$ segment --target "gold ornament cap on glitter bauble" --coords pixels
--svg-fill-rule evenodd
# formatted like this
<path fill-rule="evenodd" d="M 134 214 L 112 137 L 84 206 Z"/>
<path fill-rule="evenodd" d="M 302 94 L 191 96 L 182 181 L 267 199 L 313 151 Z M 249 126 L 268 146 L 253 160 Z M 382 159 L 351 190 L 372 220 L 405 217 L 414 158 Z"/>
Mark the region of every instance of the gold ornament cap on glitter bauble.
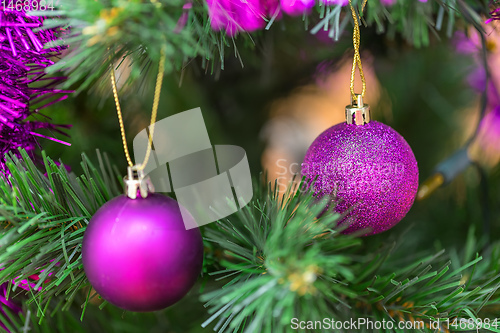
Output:
<path fill-rule="evenodd" d="M 363 125 L 369 123 L 371 119 L 370 110 L 369 105 L 363 102 L 363 98 L 361 94 L 355 94 L 356 99 L 351 98 L 351 105 L 347 105 L 345 110 L 346 114 L 346 123 L 348 124 Z"/>

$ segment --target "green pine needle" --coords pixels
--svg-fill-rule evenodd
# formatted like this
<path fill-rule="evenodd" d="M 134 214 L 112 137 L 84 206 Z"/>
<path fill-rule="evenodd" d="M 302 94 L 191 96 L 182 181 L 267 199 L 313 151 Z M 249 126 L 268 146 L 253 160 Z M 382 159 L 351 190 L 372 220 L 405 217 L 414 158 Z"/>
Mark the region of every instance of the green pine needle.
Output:
<path fill-rule="evenodd" d="M 452 320 L 456 318 L 470 319 L 473 312 L 494 319 L 494 313 L 488 313 L 487 309 L 499 305 L 500 272 L 491 266 L 490 260 L 495 260 L 496 256 L 487 258 L 478 255 L 470 257 L 476 243 L 474 236 L 469 236 L 465 248 L 465 262 L 458 261 L 454 266 L 445 251 L 420 255 L 421 260 L 405 256 L 405 263 L 394 259 L 396 245 L 391 240 L 377 252 L 367 252 L 362 239 L 342 234 L 336 225 L 341 216 L 331 212 L 332 206 L 326 213 L 324 204 L 316 203 L 311 195 L 290 187 L 283 196 L 271 190 L 258 192 L 252 203 L 234 216 L 207 229 L 205 233 L 207 239 L 222 247 L 223 251 L 219 261 L 223 268 L 211 274 L 226 282 L 223 288 L 208 292 L 201 297 L 211 315 L 202 326 L 214 325 L 216 332 L 290 332 L 292 318 L 309 321 L 321 321 L 325 318 L 341 321 L 348 321 L 352 318 L 373 318 L 373 320 L 423 322 Z M 492 253 L 498 253 L 499 244 L 494 244 Z"/>
<path fill-rule="evenodd" d="M 29 303 L 36 304 L 37 309 L 36 316 L 43 317 L 51 299 L 64 299 L 66 309 L 70 305 L 79 291 L 88 284 L 81 262 L 81 244 L 85 227 L 94 212 L 104 203 L 120 193 L 117 184 L 111 185 L 115 180 L 113 169 L 101 163 L 99 168 L 95 167 L 86 156 L 82 154 L 82 162 L 85 172 L 81 177 L 77 178 L 67 172 L 63 165 L 58 165 L 43 153 L 46 175 L 35 167 L 26 152 L 21 150 L 22 160 L 13 155 L 8 157 L 6 164 L 11 174 L 0 178 L 0 211 L 3 231 L 0 235 L 0 262 L 4 263 L 0 275 L 0 283 L 14 281 L 13 291 L 18 292 L 23 290 L 17 285 L 23 280 L 30 281 Z M 31 275 L 39 275 L 39 281 L 30 280 Z M 99 160 L 102 161 L 102 155 L 98 152 Z M 37 292 L 42 286 L 44 291 Z"/>
<path fill-rule="evenodd" d="M 64 86 L 73 87 L 78 83 L 77 92 L 82 91 L 100 82 L 96 87 L 110 91 L 109 72 L 111 65 L 124 71 L 127 83 L 141 82 L 160 59 L 162 48 L 166 54 L 165 73 L 182 70 L 191 59 L 200 58 L 204 69 L 211 73 L 223 69 L 226 55 L 234 55 L 243 64 L 238 48 L 245 47 L 255 49 L 255 42 L 265 31 L 250 34 L 241 33 L 234 37 L 227 36 L 224 32 L 216 32 L 211 29 L 207 3 L 203 0 L 192 0 L 186 23 L 181 30 L 177 23 L 184 13 L 185 0 L 157 0 L 161 7 L 150 1 L 126 1 L 118 0 L 102 1 L 74 0 L 58 0 L 58 10 L 34 13 L 46 17 L 43 29 L 58 27 L 64 28 L 61 39 L 52 43 L 56 45 L 64 44 L 72 46 L 64 58 L 48 69 L 52 73 L 62 71 L 69 75 Z M 375 26 L 377 33 L 384 33 L 390 38 L 400 35 L 410 44 L 416 47 L 429 46 L 431 33 L 437 36 L 442 29 L 450 39 L 456 26 L 461 26 L 464 21 L 481 29 L 482 15 L 489 16 L 488 0 L 430 0 L 426 2 L 399 0 L 392 6 L 383 6 L 378 0 L 368 1 L 361 23 L 367 26 Z M 347 34 L 351 35 L 348 23 L 351 19 L 348 6 L 325 6 L 320 3 L 309 16 L 295 18 L 295 24 L 304 25 L 300 20 L 316 22 L 310 29 L 310 33 L 314 34 L 326 30 L 331 38 L 338 39 L 347 28 Z M 269 29 L 276 20 L 271 20 L 265 29 Z M 361 1 L 354 0 L 353 4 L 358 8 Z M 309 30 L 309 23 L 304 26 Z"/>

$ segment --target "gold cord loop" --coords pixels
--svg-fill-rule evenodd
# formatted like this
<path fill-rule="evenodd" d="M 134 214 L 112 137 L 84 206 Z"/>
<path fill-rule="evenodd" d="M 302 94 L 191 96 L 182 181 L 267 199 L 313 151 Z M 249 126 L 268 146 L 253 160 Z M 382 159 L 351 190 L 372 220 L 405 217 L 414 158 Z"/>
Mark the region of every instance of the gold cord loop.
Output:
<path fill-rule="evenodd" d="M 152 140 L 154 132 L 154 125 L 156 121 L 157 113 L 159 105 L 161 90 L 163 81 L 165 60 L 166 58 L 164 50 L 162 48 L 155 88 L 150 127 L 150 132 L 148 140 L 148 145 L 144 161 L 138 166 L 138 170 L 143 170 L 148 162 L 152 148 Z M 127 162 L 130 167 L 134 166 L 129 153 L 124 126 L 122 112 L 118 96 L 115 73 L 111 63 L 111 81 L 117 112 L 119 122 L 122 141 Z"/>
<path fill-rule="evenodd" d="M 360 33 L 358 17 L 357 18 L 356 12 L 352 4 L 352 0 L 349 0 L 349 4 L 351 11 L 354 25 L 353 38 L 354 53 L 352 69 L 351 74 L 350 88 L 352 100 L 357 100 L 356 94 L 354 90 L 354 85 L 356 69 L 356 65 L 358 67 L 362 83 L 362 91 L 361 96 L 364 97 L 366 90 L 366 84 L 359 51 L 360 43 Z M 362 13 L 368 0 L 364 0 L 361 9 Z"/>

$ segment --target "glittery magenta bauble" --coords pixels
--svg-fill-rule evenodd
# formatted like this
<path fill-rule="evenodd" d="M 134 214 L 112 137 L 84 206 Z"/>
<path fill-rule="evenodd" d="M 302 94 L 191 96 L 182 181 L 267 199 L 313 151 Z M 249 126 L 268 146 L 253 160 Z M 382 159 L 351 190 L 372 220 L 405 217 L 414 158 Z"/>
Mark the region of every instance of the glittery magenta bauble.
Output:
<path fill-rule="evenodd" d="M 351 225 L 344 232 L 349 233 L 362 229 L 367 230 L 366 235 L 379 233 L 388 230 L 398 223 L 407 213 L 413 204 L 418 188 L 418 171 L 417 162 L 411 148 L 402 136 L 389 126 L 375 121 L 362 125 L 358 125 L 343 123 L 331 127 L 317 137 L 307 151 L 302 168 L 302 173 L 310 180 L 316 179 L 313 185 L 314 192 L 319 197 L 326 195 L 334 195 L 336 204 L 335 210 L 340 213 L 345 213 L 346 217 L 342 220 Z"/>
<path fill-rule="evenodd" d="M 139 312 L 160 310 L 173 304 L 182 299 L 194 284 L 201 271 L 203 259 L 203 246 L 201 234 L 198 228 L 186 230 L 183 221 L 178 202 L 161 194 L 150 193 L 147 198 L 131 199 L 124 195 L 114 198 L 101 207 L 91 219 L 84 235 L 82 247 L 82 255 L 84 270 L 93 288 L 107 301 L 125 310 Z"/>

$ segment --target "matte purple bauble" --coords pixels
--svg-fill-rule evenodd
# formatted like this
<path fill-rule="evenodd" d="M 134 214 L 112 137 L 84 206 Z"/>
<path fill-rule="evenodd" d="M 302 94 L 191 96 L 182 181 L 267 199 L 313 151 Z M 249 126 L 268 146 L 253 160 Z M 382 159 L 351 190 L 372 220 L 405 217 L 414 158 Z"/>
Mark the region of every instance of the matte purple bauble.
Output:
<path fill-rule="evenodd" d="M 160 310 L 173 304 L 182 299 L 195 283 L 202 269 L 203 255 L 203 246 L 201 234 L 198 228 L 186 230 L 183 221 L 178 202 L 161 194 L 150 193 L 147 198 L 131 199 L 124 195 L 114 198 L 101 207 L 91 219 L 84 235 L 82 247 L 82 255 L 84 270 L 93 288 L 107 301 L 125 310 L 139 312 Z"/>
<path fill-rule="evenodd" d="M 333 195 L 336 202 L 335 211 L 346 214 L 344 221 L 351 223 L 344 233 L 350 233 L 362 229 L 367 229 L 366 235 L 379 233 L 390 229 L 405 216 L 413 204 L 418 188 L 418 171 L 417 162 L 411 148 L 402 136 L 389 126 L 375 121 L 362 125 L 358 125 L 343 123 L 331 127 L 317 137 L 307 151 L 302 168 L 302 172 L 310 181 L 316 177 L 313 187 L 316 196 Z"/>

